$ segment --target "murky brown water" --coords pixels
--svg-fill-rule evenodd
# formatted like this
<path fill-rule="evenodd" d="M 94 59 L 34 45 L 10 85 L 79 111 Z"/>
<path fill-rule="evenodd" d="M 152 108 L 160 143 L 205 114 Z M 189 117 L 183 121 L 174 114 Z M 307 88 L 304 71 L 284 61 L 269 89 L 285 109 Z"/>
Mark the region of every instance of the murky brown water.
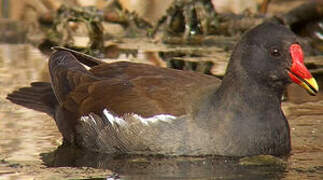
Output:
<path fill-rule="evenodd" d="M 282 179 L 286 180 L 303 179 L 323 179 L 323 93 L 315 97 L 311 97 L 305 93 L 303 89 L 293 86 L 289 87 L 288 96 L 289 101 L 282 104 L 291 125 L 292 144 L 293 150 L 290 156 L 282 159 L 284 165 L 264 166 L 242 166 L 232 159 L 224 159 L 211 157 L 207 158 L 177 158 L 145 157 L 123 157 L 84 153 L 70 148 L 60 147 L 61 137 L 52 119 L 46 115 L 12 104 L 5 99 L 6 94 L 19 87 L 27 86 L 30 82 L 43 79 L 42 71 L 46 65 L 46 57 L 37 50 L 28 45 L 0 45 L 0 165 L 0 179 L 51 179 L 94 178 L 101 179 L 111 174 L 111 170 L 121 174 L 122 179 L 241 179 Z M 323 87 L 323 75 L 317 75 L 321 87 Z"/>

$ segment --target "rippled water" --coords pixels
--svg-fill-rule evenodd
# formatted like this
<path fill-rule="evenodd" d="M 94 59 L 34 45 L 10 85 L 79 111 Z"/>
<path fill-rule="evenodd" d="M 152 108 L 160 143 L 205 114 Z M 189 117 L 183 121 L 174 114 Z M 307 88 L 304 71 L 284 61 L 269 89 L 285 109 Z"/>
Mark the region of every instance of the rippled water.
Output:
<path fill-rule="evenodd" d="M 289 87 L 287 95 L 288 99 L 282 106 L 285 111 L 291 127 L 292 145 L 293 150 L 290 156 L 281 158 L 279 163 L 259 166 L 255 165 L 251 166 L 241 165 L 237 159 L 225 159 L 217 157 L 197 158 L 174 158 L 152 157 L 114 156 L 81 152 L 72 148 L 60 146 L 61 138 L 53 120 L 44 114 L 12 104 L 5 99 L 6 94 L 19 87 L 26 86 L 33 81 L 46 79 L 46 56 L 42 55 L 38 50 L 28 45 L 10 45 L 2 44 L 0 48 L 0 167 L 0 179 L 69 179 L 73 178 L 102 179 L 110 175 L 113 171 L 119 173 L 122 179 L 242 179 L 323 179 L 323 97 L 322 93 L 315 97 L 310 97 L 301 88 L 294 86 Z M 323 87 L 323 80 L 322 75 L 316 75 L 321 87 Z"/>

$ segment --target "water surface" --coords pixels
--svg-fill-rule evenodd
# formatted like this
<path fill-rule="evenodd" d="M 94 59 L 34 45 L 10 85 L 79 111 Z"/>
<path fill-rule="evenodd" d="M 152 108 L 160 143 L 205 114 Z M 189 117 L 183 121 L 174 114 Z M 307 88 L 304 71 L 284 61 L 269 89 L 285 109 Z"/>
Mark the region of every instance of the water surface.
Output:
<path fill-rule="evenodd" d="M 323 179 L 323 97 L 322 93 L 315 97 L 310 96 L 302 89 L 294 85 L 289 87 L 287 95 L 288 101 L 281 104 L 291 125 L 292 151 L 290 156 L 279 159 L 283 163 L 276 163 L 262 166 L 256 165 L 248 166 L 239 164 L 239 160 L 219 157 L 204 157 L 192 158 L 186 157 L 176 158 L 127 156 L 117 155 L 105 155 L 93 153 L 87 153 L 68 147 L 61 146 L 61 136 L 58 131 L 53 120 L 47 115 L 12 104 L 5 99 L 7 93 L 22 86 L 27 86 L 33 81 L 48 79 L 46 72 L 46 57 L 37 50 L 29 45 L 12 45 L 2 44 L 0 48 L 0 165 L 0 179 L 103 179 L 115 172 L 119 173 L 122 179 L 252 179 L 282 179 L 286 180 L 303 179 Z M 323 80 L 322 75 L 317 74 L 316 77 L 321 87 L 323 87 Z"/>

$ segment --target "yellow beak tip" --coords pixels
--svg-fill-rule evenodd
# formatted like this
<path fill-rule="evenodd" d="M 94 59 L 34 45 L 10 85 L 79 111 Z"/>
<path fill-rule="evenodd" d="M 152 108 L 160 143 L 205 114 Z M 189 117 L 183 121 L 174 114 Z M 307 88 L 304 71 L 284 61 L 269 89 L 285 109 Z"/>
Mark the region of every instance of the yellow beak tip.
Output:
<path fill-rule="evenodd" d="M 305 79 L 304 78 L 304 82 L 300 83 L 300 87 L 301 86 L 305 89 L 306 89 L 308 93 L 312 95 L 316 95 L 318 93 L 319 89 L 319 87 L 316 80 L 314 79 L 316 78 L 311 77 L 313 78 Z"/>

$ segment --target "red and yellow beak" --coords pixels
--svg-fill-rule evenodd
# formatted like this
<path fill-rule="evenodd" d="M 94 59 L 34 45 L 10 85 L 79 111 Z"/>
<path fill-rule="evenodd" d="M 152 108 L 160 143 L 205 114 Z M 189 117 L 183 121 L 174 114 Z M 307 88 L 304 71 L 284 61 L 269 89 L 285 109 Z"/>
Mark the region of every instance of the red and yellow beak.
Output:
<path fill-rule="evenodd" d="M 308 69 L 305 67 L 304 62 L 304 58 L 302 48 L 297 44 L 292 44 L 290 47 L 290 52 L 292 59 L 292 65 L 289 71 L 289 75 L 292 81 L 297 84 L 306 89 L 308 93 L 312 95 L 316 95 L 319 90 L 319 87 L 316 81 L 312 76 Z"/>

